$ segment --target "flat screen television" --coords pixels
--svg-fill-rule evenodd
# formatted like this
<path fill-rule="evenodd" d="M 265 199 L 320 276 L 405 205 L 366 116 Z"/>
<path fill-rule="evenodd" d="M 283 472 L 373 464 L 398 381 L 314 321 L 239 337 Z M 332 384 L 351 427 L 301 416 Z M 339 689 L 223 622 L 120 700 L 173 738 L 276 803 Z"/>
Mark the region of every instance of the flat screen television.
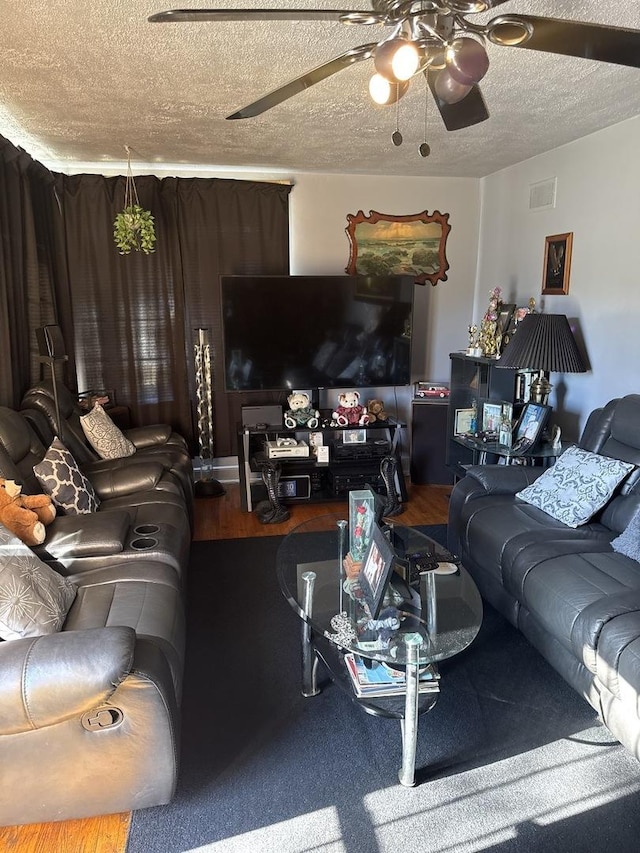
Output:
<path fill-rule="evenodd" d="M 414 283 L 411 277 L 285 276 L 221 276 L 222 319 L 225 383 L 226 391 L 284 390 L 351 387 L 358 388 L 406 385 L 410 383 L 410 346 Z"/>

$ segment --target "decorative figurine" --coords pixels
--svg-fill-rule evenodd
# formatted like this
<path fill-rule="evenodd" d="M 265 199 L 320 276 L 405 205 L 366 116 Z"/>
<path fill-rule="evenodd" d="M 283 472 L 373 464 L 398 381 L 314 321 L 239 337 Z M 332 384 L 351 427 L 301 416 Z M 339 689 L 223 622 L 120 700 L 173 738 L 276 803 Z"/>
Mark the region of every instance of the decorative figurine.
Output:
<path fill-rule="evenodd" d="M 284 413 L 284 425 L 289 429 L 294 429 L 297 427 L 307 427 L 311 429 L 317 429 L 319 422 L 319 411 L 311 407 L 309 395 L 305 392 L 293 391 L 287 398 L 290 409 Z"/>

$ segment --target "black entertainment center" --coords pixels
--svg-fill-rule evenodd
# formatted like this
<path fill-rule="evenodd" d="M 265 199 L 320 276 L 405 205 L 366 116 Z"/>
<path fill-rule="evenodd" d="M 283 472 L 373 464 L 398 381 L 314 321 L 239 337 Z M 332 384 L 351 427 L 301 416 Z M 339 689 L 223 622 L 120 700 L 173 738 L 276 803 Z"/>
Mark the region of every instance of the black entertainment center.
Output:
<path fill-rule="evenodd" d="M 314 408 L 330 405 L 326 392 L 360 390 L 363 402 L 377 395 L 373 389 L 408 386 L 411 381 L 411 343 L 414 284 L 411 276 L 264 276 L 241 275 L 220 277 L 224 380 L 226 392 L 252 392 L 252 400 L 261 403 L 255 392 L 265 391 L 265 402 L 275 403 L 272 394 L 306 391 Z M 287 429 L 266 417 L 244 419 L 237 432 L 242 507 L 250 512 L 267 491 L 261 476 L 266 463 L 277 463 L 280 470 L 278 489 L 281 500 L 346 500 L 349 491 L 370 486 L 383 495 L 385 484 L 381 466 L 384 459 L 393 463 L 396 492 L 402 501 L 408 499 L 400 459 L 400 435 L 404 424 L 392 419 L 363 425 L 359 440 L 349 440 L 354 427 L 337 427 L 331 410 L 322 410 L 317 427 Z M 295 442 L 309 444 L 309 433 L 319 433 L 329 456 L 318 461 L 310 448 L 307 456 L 300 455 Z M 277 441 L 294 446 L 275 457 Z"/>
<path fill-rule="evenodd" d="M 283 503 L 299 500 L 321 501 L 346 500 L 349 492 L 370 486 L 380 494 L 385 494 L 385 486 L 380 470 L 382 460 L 386 457 L 395 458 L 395 487 L 401 500 L 406 501 L 408 497 L 400 457 L 400 440 L 405 424 L 390 418 L 387 422 L 378 421 L 365 427 L 367 441 L 360 443 L 343 442 L 343 433 L 353 431 L 353 427 L 324 428 L 322 432 L 324 445 L 329 447 L 329 462 L 318 462 L 312 453 L 306 457 L 285 456 L 271 460 L 280 464 L 279 494 Z M 309 444 L 309 434 L 318 430 L 301 429 L 291 430 L 275 427 L 264 429 L 246 426 L 238 429 L 238 448 L 241 506 L 245 511 L 252 511 L 257 503 L 266 498 L 266 489 L 260 474 L 261 466 L 266 461 L 265 442 L 279 438 L 290 437 Z"/>

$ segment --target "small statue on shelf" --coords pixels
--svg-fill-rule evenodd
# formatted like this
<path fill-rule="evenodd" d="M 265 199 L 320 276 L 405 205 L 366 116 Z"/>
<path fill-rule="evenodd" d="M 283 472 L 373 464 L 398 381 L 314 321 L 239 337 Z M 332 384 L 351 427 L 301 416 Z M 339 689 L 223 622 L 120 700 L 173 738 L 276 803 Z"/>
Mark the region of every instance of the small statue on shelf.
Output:
<path fill-rule="evenodd" d="M 479 339 L 478 328 L 476 324 L 471 324 L 468 326 L 469 342 L 467 350 L 467 355 L 477 357 L 482 355 L 482 351 L 479 345 Z"/>
<path fill-rule="evenodd" d="M 502 302 L 501 297 L 502 291 L 500 287 L 494 287 L 489 294 L 490 298 L 488 308 L 484 315 L 481 323 L 479 343 L 485 357 L 494 357 L 499 355 L 499 343 L 497 337 L 497 324 Z"/>

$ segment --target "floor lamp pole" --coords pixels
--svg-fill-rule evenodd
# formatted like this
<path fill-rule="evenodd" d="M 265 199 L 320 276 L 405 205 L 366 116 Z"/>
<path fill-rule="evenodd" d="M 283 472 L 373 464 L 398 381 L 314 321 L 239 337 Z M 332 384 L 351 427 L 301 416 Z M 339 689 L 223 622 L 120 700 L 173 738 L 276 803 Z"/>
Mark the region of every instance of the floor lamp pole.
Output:
<path fill-rule="evenodd" d="M 194 358 L 197 422 L 197 433 L 200 459 L 205 460 L 214 460 L 214 428 L 213 389 L 209 329 L 204 327 L 195 329 Z M 195 483 L 195 490 L 197 496 L 220 496 L 226 493 L 219 481 L 206 475 Z M 206 474 L 211 473 L 207 469 Z"/>
<path fill-rule="evenodd" d="M 56 434 L 61 440 L 61 422 L 55 370 L 55 364 L 57 361 L 61 362 L 69 360 L 67 356 L 52 357 L 40 357 L 40 362 L 48 364 L 50 368 L 53 392 L 55 411 L 55 428 Z"/>

